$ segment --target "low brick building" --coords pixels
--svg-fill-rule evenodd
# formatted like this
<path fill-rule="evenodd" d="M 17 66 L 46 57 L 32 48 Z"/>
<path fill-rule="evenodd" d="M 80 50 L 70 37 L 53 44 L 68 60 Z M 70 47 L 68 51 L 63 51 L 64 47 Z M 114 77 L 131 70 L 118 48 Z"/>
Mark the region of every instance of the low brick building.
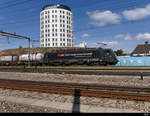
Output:
<path fill-rule="evenodd" d="M 133 51 L 131 54 L 131 56 L 150 56 L 150 43 L 149 45 L 148 41 L 146 41 L 145 44 L 141 44 L 137 45 L 137 46 Z"/>

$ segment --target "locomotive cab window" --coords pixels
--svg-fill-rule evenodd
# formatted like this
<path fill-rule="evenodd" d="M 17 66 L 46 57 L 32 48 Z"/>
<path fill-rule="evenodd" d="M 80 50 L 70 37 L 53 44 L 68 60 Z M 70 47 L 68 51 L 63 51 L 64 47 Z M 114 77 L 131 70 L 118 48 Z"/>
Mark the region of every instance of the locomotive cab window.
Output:
<path fill-rule="evenodd" d="M 99 52 L 98 51 L 94 51 L 93 54 L 94 59 L 95 58 L 99 57 Z"/>
<path fill-rule="evenodd" d="M 110 51 L 108 50 L 106 50 L 106 55 L 110 55 Z"/>
<path fill-rule="evenodd" d="M 48 58 L 49 58 L 49 54 L 46 54 L 45 57 Z"/>

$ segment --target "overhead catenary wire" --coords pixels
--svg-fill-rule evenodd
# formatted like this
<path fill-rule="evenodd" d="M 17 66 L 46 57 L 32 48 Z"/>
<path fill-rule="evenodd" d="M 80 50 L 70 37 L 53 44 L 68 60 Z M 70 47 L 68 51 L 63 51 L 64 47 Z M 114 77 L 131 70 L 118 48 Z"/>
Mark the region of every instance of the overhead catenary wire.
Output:
<path fill-rule="evenodd" d="M 18 22 L 17 21 L 14 23 L 11 22 L 11 23 L 0 24 L 0 25 L 13 24 L 19 23 L 22 24 L 20 22 L 24 23 L 25 20 L 26 21 L 34 21 L 35 19 L 32 20 L 32 19 L 33 18 L 28 16 L 28 18 L 24 19 L 24 21 L 23 20 L 22 20 Z M 32 15 L 31 13 L 32 16 L 36 16 L 38 14 Z M 132 6 L 128 6 L 126 7 L 130 7 Z M 30 19 L 31 19 L 31 20 L 30 20 Z"/>
<path fill-rule="evenodd" d="M 27 20 L 30 16 L 31 17 L 36 15 L 36 12 L 38 14 L 40 12 L 38 8 L 37 11 L 35 10 L 32 12 L 26 12 L 27 11 L 23 9 L 24 10 L 18 10 L 20 13 L 24 15 L 25 13 L 27 14 L 29 14 L 26 18 Z M 115 6 L 115 7 L 111 9 L 116 10 L 126 8 L 132 8 L 134 6 L 141 5 L 141 3 L 143 4 L 145 2 L 141 2 L 140 3 L 133 5 L 125 6 L 127 5 L 119 6 L 119 8 Z M 17 15 L 18 15 L 20 14 L 14 15 L 13 16 L 11 12 L 11 17 L 8 16 L 8 18 L 14 17 L 15 19 Z M 100 8 L 105 8 L 103 4 L 102 7 L 100 4 Z M 22 19 L 24 18 L 20 18 L 18 19 Z M 24 12 L 21 11 L 25 11 L 25 12 L 24 14 Z M 35 8 L 37 7 L 36 5 Z M 34 7 L 31 9 L 32 10 Z M 135 1 L 134 3 L 136 3 Z M 128 4 L 130 4 L 129 2 Z M 15 13 L 15 12 L 14 11 L 14 13 Z M 34 13 L 35 13 L 35 14 L 34 15 Z"/>
<path fill-rule="evenodd" d="M 32 18 L 31 16 L 31 18 L 27 18 L 23 20 L 18 21 L 20 22 L 17 21 L 13 23 L 8 23 L 2 24 L 5 26 L 7 24 L 13 25 L 14 23 L 16 26 L 16 23 L 18 28 L 20 24 L 20 26 L 24 25 L 28 25 L 29 23 L 29 25 L 33 23 L 32 21 L 34 21 L 34 23 L 39 23 L 38 19 L 36 22 L 35 20 L 36 18 L 34 17 Z M 78 32 L 90 30 L 94 30 L 102 27 L 89 27 L 87 28 L 82 28 L 74 31 L 74 32 Z M 123 8 L 133 8 L 133 6 L 134 5 L 130 5 L 129 3 L 129 6 L 124 6 Z M 121 24 L 125 24 L 129 23 L 134 24 L 130 22 L 132 21 L 124 21 L 126 22 L 122 22 Z M 118 8 L 115 8 L 112 10 L 116 10 L 114 9 L 119 10 L 117 9 L 122 9 L 122 8 L 120 5 Z M 134 6 L 142 5 L 140 4 L 142 3 L 137 3 L 139 4 L 135 4 Z M 105 27 L 116 26 L 114 25 L 108 25 Z M 145 21 L 150 20 L 148 18 L 144 20 L 141 21 Z M 135 23 L 138 22 L 140 21 L 135 21 Z M 37 16 L 35 15 L 37 14 L 34 15 L 32 16 Z M 32 19 L 34 18 L 35 18 L 35 19 Z"/>
<path fill-rule="evenodd" d="M 20 2 L 9 4 L 8 4 L 5 6 L 0 7 L 0 9 L 4 9 L 12 7 L 19 5 L 23 5 L 25 3 L 33 1 L 34 0 L 24 0 L 20 1 L 20 0 L 18 1 Z M 17 1 L 19 0 L 17 0 L 15 0 Z"/>
<path fill-rule="evenodd" d="M 34 14 L 30 13 L 32 15 L 27 16 L 26 18 L 27 20 L 29 16 L 30 17 Z M 122 6 L 121 8 L 123 8 Z M 13 16 L 12 14 L 11 16 Z M 15 15 L 14 17 L 16 17 Z M 19 19 L 21 19 L 20 17 Z M 142 3 L 143 3 L 143 2 L 142 1 Z M 141 3 L 140 2 L 140 4 L 141 4 Z"/>

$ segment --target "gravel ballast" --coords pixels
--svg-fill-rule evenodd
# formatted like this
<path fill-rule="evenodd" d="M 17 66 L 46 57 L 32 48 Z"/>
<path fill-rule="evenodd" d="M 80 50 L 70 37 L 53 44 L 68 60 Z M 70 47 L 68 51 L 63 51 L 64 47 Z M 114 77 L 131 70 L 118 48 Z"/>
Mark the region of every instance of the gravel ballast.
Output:
<path fill-rule="evenodd" d="M 139 80 L 141 79 L 137 76 L 121 76 L 93 75 L 85 75 L 57 74 L 48 74 L 42 73 L 44 74 L 36 73 L 22 73 L 8 72 L 10 73 L 4 72 L 0 72 L 0 78 L 5 79 L 29 80 L 36 81 L 43 81 L 56 82 L 81 83 L 94 83 L 112 85 L 128 86 L 145 87 L 150 87 L 150 78 L 145 76 L 144 80 Z M 150 102 L 139 101 L 129 100 L 112 99 L 104 98 L 86 97 L 82 97 L 81 95 L 80 100 L 80 104 L 103 107 L 107 108 L 117 108 L 124 109 L 137 110 L 143 112 L 150 112 Z M 50 102 L 75 103 L 74 102 L 74 96 L 69 95 L 65 95 L 48 93 L 32 92 L 7 89 L 4 89 L 0 88 L 0 95 L 7 96 L 11 96 L 29 98 L 33 99 L 46 100 Z M 57 112 L 67 112 L 69 111 L 64 111 L 60 109 L 48 109 L 39 107 L 29 106 L 24 105 L 20 104 L 9 103 L 6 101 L 4 102 L 0 102 L 0 105 L 4 108 L 1 108 L 0 112 L 52 112 L 50 113 Z"/>
<path fill-rule="evenodd" d="M 120 76 L 102 75 L 87 75 L 69 74 L 56 74 L 38 73 L 24 73 L 8 72 L 10 73 L 4 72 L 0 72 L 0 78 L 5 79 L 9 79 L 26 80 L 38 81 L 55 82 L 60 82 L 77 83 L 94 83 L 110 85 L 126 86 L 141 87 L 150 87 L 150 77 L 147 76 L 143 78 L 145 79 L 141 81 L 139 76 Z"/>
<path fill-rule="evenodd" d="M 17 104 L 4 101 L 5 102 L 0 102 L 0 107 L 1 105 L 0 112 L 3 113 L 71 113 L 69 111 L 61 110 L 62 109 L 47 108 L 39 107 L 35 106 L 31 106 L 22 104 Z"/>

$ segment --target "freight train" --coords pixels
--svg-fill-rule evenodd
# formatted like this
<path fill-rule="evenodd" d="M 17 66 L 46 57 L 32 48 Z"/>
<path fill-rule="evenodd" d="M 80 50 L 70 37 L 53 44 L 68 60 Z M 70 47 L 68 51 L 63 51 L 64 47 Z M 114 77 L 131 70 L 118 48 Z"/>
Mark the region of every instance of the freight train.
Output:
<path fill-rule="evenodd" d="M 70 65 L 74 64 L 85 65 L 83 64 L 90 65 L 96 65 L 94 64 L 103 65 L 113 65 L 117 64 L 118 61 L 115 54 L 112 49 L 95 48 L 93 49 L 88 49 L 70 50 L 60 50 L 49 52 L 44 53 L 30 54 L 30 63 L 33 65 L 50 65 L 48 66 L 55 65 Z M 0 56 L 0 65 L 26 65 L 29 61 L 29 54 L 23 54 L 19 56 L 15 55 Z"/>

